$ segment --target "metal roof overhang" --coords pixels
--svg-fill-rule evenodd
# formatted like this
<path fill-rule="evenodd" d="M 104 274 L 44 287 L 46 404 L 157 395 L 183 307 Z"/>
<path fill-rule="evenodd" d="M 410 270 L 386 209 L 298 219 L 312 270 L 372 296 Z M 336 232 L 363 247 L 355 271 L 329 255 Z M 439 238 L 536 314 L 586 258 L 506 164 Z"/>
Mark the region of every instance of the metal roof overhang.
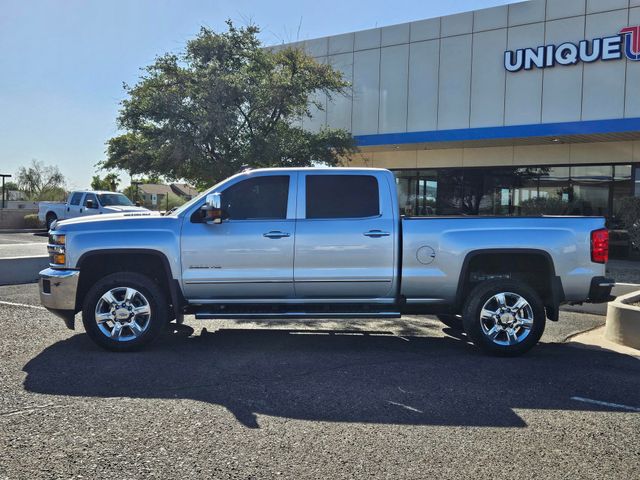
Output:
<path fill-rule="evenodd" d="M 358 145 L 363 151 L 388 151 L 392 149 L 401 150 L 460 148 L 524 145 L 550 145 L 566 143 L 584 143 L 640 140 L 640 118 L 620 119 L 524 125 L 416 132 L 392 133 L 354 136 Z"/>

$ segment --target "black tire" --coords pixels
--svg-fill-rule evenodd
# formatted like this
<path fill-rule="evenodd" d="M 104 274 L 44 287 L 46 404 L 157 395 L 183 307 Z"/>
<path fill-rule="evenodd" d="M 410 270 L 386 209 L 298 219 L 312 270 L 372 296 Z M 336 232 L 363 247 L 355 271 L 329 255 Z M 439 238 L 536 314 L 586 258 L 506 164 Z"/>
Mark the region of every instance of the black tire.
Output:
<path fill-rule="evenodd" d="M 463 324 L 465 332 L 472 342 L 484 352 L 489 354 L 503 356 L 516 356 L 524 354 L 536 345 L 544 332 L 546 321 L 545 309 L 542 300 L 536 291 L 525 283 L 508 280 L 495 280 L 481 283 L 472 290 L 463 308 Z M 499 293 L 508 293 L 507 298 L 512 299 L 516 298 L 512 294 L 522 297 L 530 305 L 530 310 L 526 309 L 531 317 L 532 324 L 527 335 L 523 337 L 520 342 L 509 345 L 495 343 L 509 341 L 506 331 L 502 331 L 494 341 L 489 336 L 490 332 L 484 333 L 488 328 L 487 323 L 493 322 L 501 328 L 503 324 L 493 319 L 481 321 L 481 312 L 486 303 Z M 490 302 L 488 310 L 493 310 L 493 305 L 499 305 Z M 519 327 L 517 331 L 523 333 L 526 329 Z"/>
<path fill-rule="evenodd" d="M 463 326 L 462 317 L 458 315 L 450 314 L 442 314 L 436 316 L 440 321 L 451 329 L 458 330 L 462 331 L 464 327 Z"/>
<path fill-rule="evenodd" d="M 122 272 L 108 275 L 100 280 L 90 288 L 84 299 L 82 314 L 83 324 L 87 334 L 96 344 L 108 350 L 122 352 L 138 350 L 155 340 L 163 331 L 169 319 L 169 312 L 168 303 L 160 287 L 146 276 L 131 272 Z M 132 329 L 124 326 L 122 332 L 128 332 L 127 338 L 132 335 L 136 338 L 128 340 L 116 340 L 107 336 L 100 328 L 96 320 L 96 309 L 99 304 L 106 305 L 101 299 L 108 291 L 119 288 L 131 288 L 143 295 L 134 297 L 140 303 L 144 303 L 141 299 L 146 300 L 150 309 L 150 314 L 144 316 L 142 323 L 146 324 L 146 328 L 136 337 Z M 104 327 L 110 329 L 111 322 Z"/>
<path fill-rule="evenodd" d="M 47 230 L 51 230 L 51 227 L 54 221 L 55 222 L 57 219 L 57 217 L 55 213 L 51 212 L 48 212 L 46 216 L 46 226 Z"/>

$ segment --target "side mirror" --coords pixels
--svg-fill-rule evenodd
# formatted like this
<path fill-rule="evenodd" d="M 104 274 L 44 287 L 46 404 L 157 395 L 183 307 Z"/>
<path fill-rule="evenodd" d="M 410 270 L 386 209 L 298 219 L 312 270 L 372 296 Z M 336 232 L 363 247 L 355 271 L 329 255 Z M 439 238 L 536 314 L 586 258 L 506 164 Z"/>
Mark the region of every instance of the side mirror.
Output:
<path fill-rule="evenodd" d="M 136 207 L 140 207 L 141 205 L 140 201 L 136 201 L 135 204 Z"/>
<path fill-rule="evenodd" d="M 202 208 L 204 215 L 204 219 L 206 223 L 211 224 L 217 224 L 222 223 L 221 195 L 220 193 L 214 193 L 206 195 L 205 203 Z"/>
<path fill-rule="evenodd" d="M 89 209 L 94 209 L 98 208 L 97 205 L 95 205 L 93 200 L 91 199 L 87 199 L 86 204 L 86 208 Z"/>

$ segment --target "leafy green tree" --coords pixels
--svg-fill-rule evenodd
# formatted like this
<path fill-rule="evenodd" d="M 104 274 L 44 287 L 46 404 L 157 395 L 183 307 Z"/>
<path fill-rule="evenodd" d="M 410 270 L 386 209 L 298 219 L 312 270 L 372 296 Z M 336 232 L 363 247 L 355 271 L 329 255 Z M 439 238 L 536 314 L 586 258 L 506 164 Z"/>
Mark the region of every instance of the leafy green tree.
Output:
<path fill-rule="evenodd" d="M 8 191 L 15 191 L 19 190 L 19 187 L 17 183 L 12 181 L 8 181 L 6 182 L 5 183 L 5 190 Z"/>
<path fill-rule="evenodd" d="M 203 188 L 247 167 L 310 166 L 316 164 L 335 165 L 356 151 L 353 137 L 346 130 L 330 129 L 313 132 L 301 128 L 300 121 L 311 116 L 312 106 L 322 109 L 317 93 L 326 93 L 329 97 L 345 94 L 348 84 L 339 72 L 318 62 L 300 49 L 286 48 L 275 51 L 262 46 L 258 38 L 259 29 L 255 26 L 237 28 L 228 20 L 228 30 L 221 34 L 202 27 L 198 36 L 187 43 L 185 51 L 179 55 L 166 54 L 147 67 L 137 85 L 124 87 L 129 97 L 123 102 L 117 123 L 126 133 L 108 140 L 107 159 L 101 166 L 108 169 L 123 169 L 133 174 L 157 174 L 172 180 L 184 179 Z"/>
<path fill-rule="evenodd" d="M 64 189 L 65 185 L 65 179 L 57 166 L 48 166 L 41 162 L 34 159 L 28 167 L 20 167 L 16 175 L 16 179 L 19 189 L 25 192 L 30 200 L 60 200 L 65 198 L 66 194 Z"/>
<path fill-rule="evenodd" d="M 115 192 L 120 182 L 119 176 L 115 173 L 108 173 L 103 179 L 99 175 L 95 175 L 92 177 L 91 188 L 94 190 L 112 191 Z"/>

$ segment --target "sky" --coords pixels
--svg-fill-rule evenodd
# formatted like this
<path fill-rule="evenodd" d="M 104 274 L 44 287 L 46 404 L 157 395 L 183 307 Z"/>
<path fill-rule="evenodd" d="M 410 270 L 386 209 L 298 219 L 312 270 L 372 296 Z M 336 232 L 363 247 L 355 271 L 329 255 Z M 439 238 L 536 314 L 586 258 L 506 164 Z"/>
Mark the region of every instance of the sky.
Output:
<path fill-rule="evenodd" d="M 96 170 L 96 163 L 105 159 L 105 141 L 119 133 L 116 122 L 120 101 L 124 99 L 123 83 L 134 84 L 139 77 L 141 68 L 152 63 L 155 57 L 166 52 L 179 52 L 203 25 L 218 31 L 225 29 L 224 21 L 228 18 L 241 25 L 253 22 L 262 29 L 261 39 L 265 45 L 279 44 L 423 19 L 510 3 L 515 0 L 326 0 L 320 1 L 286 0 L 3 0 L 0 10 L 0 173 L 15 174 L 18 168 L 36 159 L 47 165 L 57 165 L 67 179 L 67 189 L 87 188 Z M 122 173 L 123 188 L 130 178 Z"/>

